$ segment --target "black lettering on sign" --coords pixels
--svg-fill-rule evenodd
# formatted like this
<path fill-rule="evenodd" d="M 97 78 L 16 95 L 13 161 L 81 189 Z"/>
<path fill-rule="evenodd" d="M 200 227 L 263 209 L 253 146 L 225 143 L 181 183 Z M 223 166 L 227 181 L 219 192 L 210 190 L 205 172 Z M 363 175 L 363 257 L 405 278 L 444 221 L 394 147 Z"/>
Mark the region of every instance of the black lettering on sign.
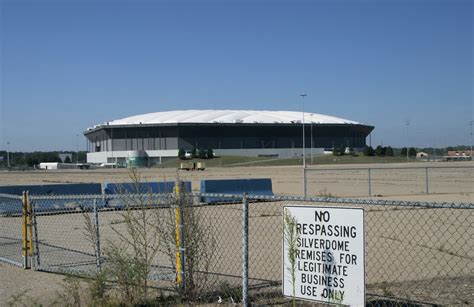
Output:
<path fill-rule="evenodd" d="M 357 255 L 353 254 L 348 254 L 340 253 L 339 257 L 340 263 L 343 263 L 351 265 L 357 265 Z"/>
<path fill-rule="evenodd" d="M 315 297 L 317 296 L 317 287 L 315 286 L 305 285 L 301 285 L 301 294 L 304 295 Z"/>
<path fill-rule="evenodd" d="M 321 297 L 326 298 L 330 298 L 328 299 L 341 302 L 345 299 L 344 298 L 345 291 L 341 290 L 336 290 L 332 289 L 324 288 L 322 294 L 321 292 Z"/>
<path fill-rule="evenodd" d="M 328 222 L 330 219 L 330 215 L 328 211 L 315 211 L 315 221 L 318 222 L 318 221 L 323 222 Z"/>

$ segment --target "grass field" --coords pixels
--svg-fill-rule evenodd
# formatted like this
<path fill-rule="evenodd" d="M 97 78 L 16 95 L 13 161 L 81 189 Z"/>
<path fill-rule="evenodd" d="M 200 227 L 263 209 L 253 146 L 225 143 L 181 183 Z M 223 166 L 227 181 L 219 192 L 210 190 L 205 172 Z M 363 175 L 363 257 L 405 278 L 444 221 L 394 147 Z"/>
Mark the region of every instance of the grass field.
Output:
<path fill-rule="evenodd" d="M 302 165 L 302 158 L 284 158 L 253 157 L 231 156 L 224 156 L 211 159 L 205 159 L 177 160 L 168 161 L 161 166 L 164 167 L 178 167 L 181 162 L 205 162 L 207 167 L 222 167 L 245 166 L 281 166 Z M 352 156 L 346 155 L 342 156 L 324 155 L 313 156 L 313 163 L 311 163 L 311 158 L 307 157 L 306 161 L 307 165 L 324 165 L 347 164 L 397 163 L 410 162 L 417 162 L 417 160 L 412 158 L 407 161 L 406 157 L 379 157 L 375 156 L 371 157 L 362 155 Z"/>

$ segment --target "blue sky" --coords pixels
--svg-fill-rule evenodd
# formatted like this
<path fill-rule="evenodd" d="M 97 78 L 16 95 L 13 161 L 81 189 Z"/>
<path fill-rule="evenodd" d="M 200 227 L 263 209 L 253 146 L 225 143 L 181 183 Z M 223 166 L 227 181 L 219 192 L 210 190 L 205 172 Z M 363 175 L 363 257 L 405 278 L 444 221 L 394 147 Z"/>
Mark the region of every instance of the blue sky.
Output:
<path fill-rule="evenodd" d="M 107 121 L 143 113 L 177 109 L 235 109 L 302 110 L 300 92 L 306 92 L 305 110 L 354 120 L 373 125 L 372 145 L 413 146 L 444 146 L 470 143 L 469 124 L 473 117 L 473 1 L 468 0 L 278 1 L 141 1 L 83 0 L 43 1 L 1 0 L 1 55 L 0 148 L 4 148 L 9 141 L 9 150 L 75 150 L 78 133 L 81 148 L 85 148 L 85 139 L 81 134 L 87 127 Z"/>

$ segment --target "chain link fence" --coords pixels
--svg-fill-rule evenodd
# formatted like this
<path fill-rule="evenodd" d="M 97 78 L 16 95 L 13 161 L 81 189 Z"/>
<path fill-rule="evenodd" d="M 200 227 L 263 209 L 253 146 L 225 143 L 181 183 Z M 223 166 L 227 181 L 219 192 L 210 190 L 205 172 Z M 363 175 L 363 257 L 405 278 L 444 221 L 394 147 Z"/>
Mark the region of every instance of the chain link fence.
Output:
<path fill-rule="evenodd" d="M 370 306 L 396 302 L 411 302 L 427 304 L 473 304 L 474 282 L 473 265 L 474 261 L 474 204 L 391 201 L 366 199 L 278 197 L 178 193 L 174 194 L 141 194 L 32 197 L 35 253 L 31 265 L 38 270 L 88 276 L 94 278 L 106 271 L 108 280 L 121 286 L 121 293 L 132 293 L 129 284 L 143 285 L 191 301 L 218 302 L 251 302 L 257 304 L 275 304 L 289 302 L 281 293 L 282 267 L 283 206 L 290 205 L 363 208 L 365 213 L 365 244 L 366 300 Z M 21 197 L 0 196 L 1 218 L 0 259 L 21 266 Z M 248 204 L 248 220 L 242 211 Z M 242 280 L 243 271 L 248 280 Z M 244 230 L 248 224 L 248 236 Z"/>
<path fill-rule="evenodd" d="M 325 198 L 319 198 L 310 200 L 281 198 L 277 201 L 271 198 L 266 198 L 267 202 L 259 201 L 250 205 L 250 227 L 249 274 L 250 280 L 267 280 L 277 286 L 273 288 L 275 296 L 281 293 L 279 282 L 281 278 L 282 207 L 286 205 L 314 205 L 328 207 L 334 206 L 351 208 L 363 208 L 365 213 L 365 241 L 366 287 L 367 301 L 375 305 L 382 302 L 411 302 L 429 304 L 470 304 L 474 302 L 472 295 L 474 288 L 473 262 L 474 258 L 474 204 L 461 204 L 410 202 Z M 264 300 L 268 295 L 269 288 L 252 289 L 252 297 L 264 296 Z"/>
<path fill-rule="evenodd" d="M 22 197 L 4 194 L 0 194 L 0 261 L 19 266 L 23 266 L 23 244 L 22 246 L 23 230 Z"/>
<path fill-rule="evenodd" d="M 354 168 L 336 168 L 332 169 L 324 168 L 306 168 L 304 171 L 304 188 L 306 196 L 325 196 L 348 197 L 412 195 L 432 194 L 455 193 L 474 193 L 474 167 L 470 166 L 453 166 L 451 167 L 398 167 Z M 345 189 L 340 189 L 342 184 Z"/>

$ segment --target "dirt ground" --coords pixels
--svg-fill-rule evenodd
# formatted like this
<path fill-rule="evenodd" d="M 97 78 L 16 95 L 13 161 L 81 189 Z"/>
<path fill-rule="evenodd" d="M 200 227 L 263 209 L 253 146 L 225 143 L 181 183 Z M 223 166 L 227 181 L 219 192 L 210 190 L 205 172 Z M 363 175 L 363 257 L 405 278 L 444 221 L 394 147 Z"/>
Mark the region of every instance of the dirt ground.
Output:
<path fill-rule="evenodd" d="M 438 273 L 447 274 L 451 271 L 464 271 L 472 267 L 473 252 L 472 237 L 472 215 L 469 211 L 468 217 L 450 213 L 444 209 L 421 212 L 398 210 L 390 212 L 374 209 L 367 217 L 371 222 L 368 237 L 368 259 L 371 263 L 367 272 L 370 284 L 414 280 L 419 274 L 428 279 Z M 374 165 L 363 165 L 311 167 L 307 174 L 308 185 L 307 189 L 310 196 L 323 195 L 350 197 L 368 197 L 367 168 L 421 167 L 419 169 L 371 170 L 371 195 L 379 199 L 474 203 L 474 162 L 455 163 L 421 163 Z M 274 194 L 303 195 L 303 172 L 301 167 L 289 166 L 274 167 L 249 167 L 211 168 L 201 172 L 178 172 L 173 169 L 140 169 L 142 180 L 150 182 L 179 179 L 192 182 L 193 190 L 198 190 L 200 179 L 263 178 L 272 178 Z M 19 295 L 21 300 L 30 298 L 29 302 L 50 303 L 55 294 L 62 289 L 61 283 L 63 276 L 57 274 L 27 271 L 10 265 L 0 263 L 0 306 L 5 305 Z M 270 280 L 280 275 L 279 256 L 280 237 L 267 237 L 280 231 L 278 211 L 283 203 L 274 206 L 268 203 L 251 212 L 251 228 L 264 236 L 255 236 L 259 239 L 251 244 L 251 271 L 272 261 L 278 270 L 265 273 Z M 0 185 L 109 182 L 130 182 L 128 170 L 120 169 L 95 170 L 79 170 L 0 172 Z M 452 231 L 461 220 L 463 234 L 470 234 L 471 240 L 467 239 L 461 250 L 448 250 L 449 245 L 456 249 L 462 245 L 451 243 Z M 236 264 L 217 262 L 216 266 L 226 268 L 236 272 L 241 270 L 237 252 L 233 257 Z M 452 166 L 465 168 L 428 169 L 430 194 L 426 195 L 426 167 L 448 167 Z M 63 236 L 65 247 L 81 239 L 75 235 Z M 233 220 L 229 217 L 227 223 L 216 228 L 216 233 L 223 234 Z M 60 229 L 55 228 L 47 235 L 58 241 Z M 451 216 L 440 227 L 440 216 Z M 380 258 L 382 247 L 389 256 Z M 110 217 L 103 221 L 109 225 L 114 219 Z M 399 269 L 409 272 L 400 276 Z M 393 226 L 387 227 L 387 221 L 393 221 Z M 53 217 L 45 217 L 50 225 Z M 222 218 L 230 211 L 221 211 Z M 226 259 L 230 255 L 215 255 Z M 397 289 L 384 290 L 396 293 Z M 407 258 L 419 260 L 406 262 Z M 426 270 L 427 266 L 433 266 L 432 270 Z M 392 266 L 387 266 L 384 261 L 390 262 Z M 80 227 L 72 223 L 69 227 Z M 255 247 L 264 245 L 263 250 Z M 235 232 L 235 240 L 240 240 Z"/>

